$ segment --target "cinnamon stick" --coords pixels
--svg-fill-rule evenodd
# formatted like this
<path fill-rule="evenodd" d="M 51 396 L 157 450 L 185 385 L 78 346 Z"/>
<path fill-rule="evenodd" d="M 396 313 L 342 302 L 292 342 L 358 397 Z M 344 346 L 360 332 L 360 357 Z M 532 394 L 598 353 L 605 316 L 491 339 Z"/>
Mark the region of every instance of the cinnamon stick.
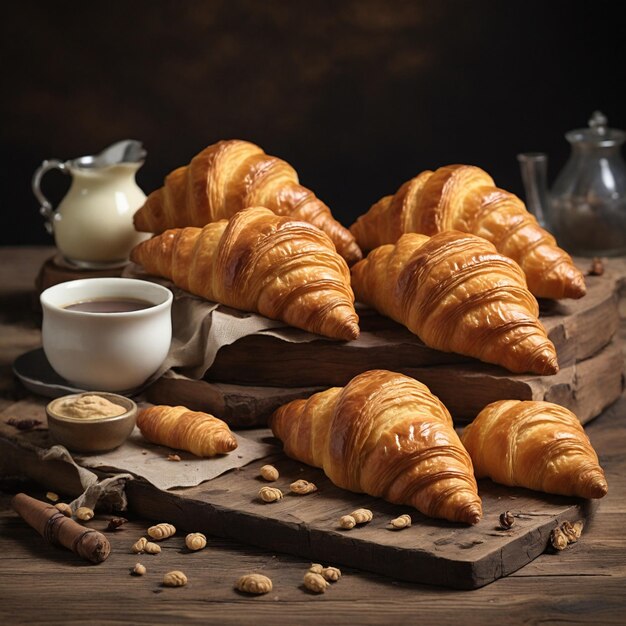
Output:
<path fill-rule="evenodd" d="M 62 546 L 71 550 L 83 558 L 96 563 L 103 562 L 110 555 L 110 544 L 108 540 L 102 533 L 79 524 L 72 519 L 67 517 L 56 507 L 46 504 L 23 493 L 19 493 L 12 498 L 12 506 L 15 511 L 49 543 Z"/>

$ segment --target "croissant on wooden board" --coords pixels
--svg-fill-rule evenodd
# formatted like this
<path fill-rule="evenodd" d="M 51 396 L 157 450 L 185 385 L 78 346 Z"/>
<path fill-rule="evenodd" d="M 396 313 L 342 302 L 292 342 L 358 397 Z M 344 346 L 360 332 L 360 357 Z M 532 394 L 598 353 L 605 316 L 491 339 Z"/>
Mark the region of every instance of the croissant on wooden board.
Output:
<path fill-rule="evenodd" d="M 351 232 L 334 219 L 329 208 L 310 190 L 299 184 L 297 173 L 288 163 L 276 157 L 268 155 L 256 144 L 240 140 L 223 140 L 209 146 L 193 157 L 188 165 L 176 169 L 166 176 L 163 186 L 150 194 L 145 203 L 134 215 L 135 229 L 159 234 L 167 229 L 191 226 L 201 227 L 208 223 L 229 218 L 237 212 L 251 206 L 264 206 L 278 215 L 285 215 L 312 223 L 328 234 L 340 254 L 351 264 L 362 258 L 362 254 Z"/>
<path fill-rule="evenodd" d="M 136 423 L 142 434 L 147 440 L 153 443 L 187 451 L 199 457 L 210 457 L 231 452 L 238 444 L 236 439 L 225 422 L 207 413 L 192 411 L 183 406 L 157 405 L 141 410 L 138 414 Z"/>
<path fill-rule="evenodd" d="M 275 436 L 282 440 L 286 455 L 310 465 L 320 467 L 334 484 L 341 488 L 382 498 L 393 503 L 413 506 L 425 515 L 470 524 L 476 524 L 483 514 L 470 458 L 455 432 L 450 414 L 437 397 L 423 384 L 407 376 L 384 370 L 370 370 L 355 377 L 343 388 L 337 387 L 315 394 L 306 400 L 295 400 L 277 409 L 270 418 L 270 425 Z"/>
<path fill-rule="evenodd" d="M 168 278 L 178 287 L 209 300 L 249 312 L 257 312 L 267 317 L 284 321 L 290 325 L 336 339 L 351 340 L 359 336 L 358 316 L 355 311 L 348 266 L 326 234 L 309 223 L 277 215 L 264 207 L 252 207 L 239 212 L 228 221 L 224 220 L 208 224 L 202 228 L 191 227 L 169 230 L 137 245 L 131 252 L 131 260 L 141 265 L 148 273 Z"/>
<path fill-rule="evenodd" d="M 483 409 L 473 422 L 464 429 L 461 439 L 472 459 L 477 479 L 487 477 L 498 483 L 510 486 L 519 486 L 548 493 L 587 498 L 600 498 L 607 494 L 608 488 L 604 473 L 599 464 L 598 458 L 582 426 L 574 414 L 562 406 L 542 401 L 505 400 L 492 403 Z"/>
<path fill-rule="evenodd" d="M 403 233 L 412 232 L 431 235 L 447 230 L 456 230 L 484 237 L 495 245 L 499 252 L 513 259 L 522 267 L 527 279 L 528 288 L 535 296 L 554 299 L 567 298 L 579 298 L 585 295 L 586 289 L 583 273 L 573 264 L 571 257 L 557 245 L 553 236 L 541 227 L 519 198 L 513 194 L 496 187 L 492 178 L 479 167 L 459 164 L 441 167 L 434 171 L 427 170 L 402 185 L 394 195 L 384 197 L 375 204 L 350 227 L 360 247 L 366 251 L 387 243 L 394 243 Z"/>
<path fill-rule="evenodd" d="M 352 267 L 352 285 L 357 299 L 407 327 L 428 346 L 441 351 L 471 356 L 489 363 L 497 364 L 515 373 L 529 372 L 544 375 L 558 372 L 557 353 L 538 317 L 538 302 L 527 289 L 523 272 L 515 261 L 499 253 L 491 243 L 480 237 L 455 231 L 445 231 L 432 237 L 411 233 L 402 235 L 395 245 L 384 245 L 375 249 L 364 259 Z"/>

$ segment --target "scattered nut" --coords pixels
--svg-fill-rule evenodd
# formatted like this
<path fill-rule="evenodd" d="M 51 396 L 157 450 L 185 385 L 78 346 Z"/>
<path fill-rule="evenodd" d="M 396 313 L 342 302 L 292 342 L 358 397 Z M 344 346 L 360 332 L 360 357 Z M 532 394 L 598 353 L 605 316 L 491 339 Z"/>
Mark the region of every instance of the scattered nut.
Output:
<path fill-rule="evenodd" d="M 318 563 L 313 563 L 309 568 L 308 572 L 320 575 L 328 581 L 334 582 L 338 580 L 341 576 L 341 572 L 338 568 L 329 566 L 330 567 L 325 567 Z"/>
<path fill-rule="evenodd" d="M 88 507 L 79 507 L 75 513 L 75 517 L 82 521 L 88 521 L 94 517 L 94 511 Z"/>
<path fill-rule="evenodd" d="M 164 575 L 162 583 L 165 586 L 174 587 L 178 587 L 183 586 L 187 584 L 188 580 L 185 574 L 181 571 L 176 570 L 168 572 Z"/>
<path fill-rule="evenodd" d="M 62 513 L 67 517 L 72 517 L 72 511 L 71 506 L 65 503 L 56 503 L 54 506 Z"/>
<path fill-rule="evenodd" d="M 136 563 L 131 573 L 137 576 L 142 576 L 146 573 L 147 569 L 144 565 L 140 563 Z"/>
<path fill-rule="evenodd" d="M 168 538 L 172 536 L 176 533 L 176 528 L 172 524 L 166 523 L 160 523 L 147 529 L 147 533 L 149 537 L 156 541 L 160 541 Z"/>
<path fill-rule="evenodd" d="M 314 483 L 301 479 L 291 483 L 290 488 L 291 492 L 300 495 L 305 495 L 317 491 L 317 487 Z"/>
<path fill-rule="evenodd" d="M 350 514 L 354 519 L 357 524 L 362 524 L 370 522 L 373 518 L 373 514 L 371 510 L 362 508 L 354 511 Z"/>
<path fill-rule="evenodd" d="M 562 550 L 566 548 L 568 544 L 568 539 L 564 532 L 562 531 L 560 527 L 556 527 L 551 531 L 550 538 L 551 545 L 557 550 Z"/>
<path fill-rule="evenodd" d="M 562 531 L 568 539 L 568 543 L 576 543 L 581 536 L 584 525 L 583 519 L 573 523 L 566 521 L 560 526 Z"/>
<path fill-rule="evenodd" d="M 499 519 L 500 528 L 506 530 L 510 529 L 513 525 L 515 521 L 515 515 L 509 511 L 507 511 L 500 514 Z"/>
<path fill-rule="evenodd" d="M 369 523 L 373 518 L 373 514 L 371 510 L 362 508 L 354 511 L 349 515 L 342 516 L 339 521 L 339 527 L 343 529 L 352 529 L 355 525 Z"/>
<path fill-rule="evenodd" d="M 340 579 L 342 575 L 339 568 L 329 566 L 322 569 L 321 575 L 327 580 L 331 582 L 335 582 Z"/>
<path fill-rule="evenodd" d="M 161 548 L 158 544 L 151 542 L 148 541 L 145 545 L 143 549 L 144 552 L 148 554 L 157 554 L 161 552 Z"/>
<path fill-rule="evenodd" d="M 268 486 L 263 486 L 259 491 L 259 495 L 262 500 L 267 503 L 271 503 L 283 498 L 283 494 L 280 489 Z"/>
<path fill-rule="evenodd" d="M 410 515 L 406 514 L 403 514 L 398 517 L 391 520 L 390 523 L 393 529 L 398 530 L 405 528 L 410 527 L 412 522 Z"/>
<path fill-rule="evenodd" d="M 191 533 L 186 536 L 185 541 L 186 547 L 190 550 L 195 551 L 203 549 L 207 544 L 207 540 L 205 535 L 201 533 Z"/>
<path fill-rule="evenodd" d="M 46 498 L 51 501 L 53 502 L 57 502 L 59 499 L 59 495 L 51 491 L 46 493 Z"/>
<path fill-rule="evenodd" d="M 167 460 L 170 461 L 175 462 L 179 462 L 181 461 L 181 457 L 177 454 L 168 454 Z"/>
<path fill-rule="evenodd" d="M 144 551 L 148 541 L 146 537 L 142 537 L 134 543 L 131 547 L 131 551 L 134 553 L 140 553 Z"/>
<path fill-rule="evenodd" d="M 320 574 L 308 571 L 304 576 L 303 582 L 305 587 L 309 590 L 316 593 L 324 593 L 329 584 L 325 578 Z"/>
<path fill-rule="evenodd" d="M 550 542 L 553 548 L 557 550 L 564 550 L 569 544 L 577 542 L 581 535 L 585 523 L 581 520 L 578 521 L 573 524 L 567 520 L 552 530 L 550 536 Z"/>
<path fill-rule="evenodd" d="M 266 576 L 254 573 L 245 575 L 239 578 L 235 585 L 236 589 L 242 592 L 253 594 L 264 594 L 269 592 L 273 589 L 272 581 Z"/>
<path fill-rule="evenodd" d="M 352 529 L 356 525 L 356 521 L 352 515 L 345 515 L 340 518 L 339 523 L 339 527 L 343 529 Z"/>
<path fill-rule="evenodd" d="M 113 517 L 111 518 L 110 518 L 107 526 L 107 530 L 116 530 L 119 528 L 128 521 L 126 518 L 120 517 Z"/>
<path fill-rule="evenodd" d="M 260 468 L 260 474 L 263 479 L 269 481 L 276 481 L 279 477 L 279 472 L 274 466 L 270 465 L 265 465 Z"/>

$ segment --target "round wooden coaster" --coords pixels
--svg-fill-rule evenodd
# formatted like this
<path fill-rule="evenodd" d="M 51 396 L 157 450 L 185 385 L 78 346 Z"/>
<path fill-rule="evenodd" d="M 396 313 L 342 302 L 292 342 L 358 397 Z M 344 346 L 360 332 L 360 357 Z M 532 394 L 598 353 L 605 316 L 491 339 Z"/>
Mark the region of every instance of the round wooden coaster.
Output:
<path fill-rule="evenodd" d="M 49 287 L 60 283 L 78 279 L 98 277 L 120 277 L 127 264 L 121 265 L 117 267 L 102 269 L 86 269 L 73 266 L 64 259 L 61 255 L 57 253 L 45 261 L 40 270 L 36 278 L 35 283 L 37 289 L 40 293 Z"/>

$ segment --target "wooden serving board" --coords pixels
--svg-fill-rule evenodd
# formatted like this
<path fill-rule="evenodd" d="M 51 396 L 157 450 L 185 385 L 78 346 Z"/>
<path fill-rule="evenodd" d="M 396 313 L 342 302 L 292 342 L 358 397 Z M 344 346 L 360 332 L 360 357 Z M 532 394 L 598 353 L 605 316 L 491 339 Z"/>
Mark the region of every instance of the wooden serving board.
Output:
<path fill-rule="evenodd" d="M 357 340 L 346 342 L 323 339 L 301 343 L 288 342 L 269 335 L 256 334 L 245 337 L 220 349 L 213 364 L 205 376 L 207 380 L 254 385 L 290 387 L 297 386 L 322 386 L 343 385 L 356 375 L 368 369 L 429 368 L 445 365 L 469 364 L 473 367 L 483 365 L 475 359 L 428 348 L 413 334 L 404 327 L 370 309 L 359 308 L 361 335 Z M 557 351 L 560 368 L 564 368 L 590 357 L 609 343 L 619 327 L 618 277 L 612 274 L 587 278 L 588 294 L 580 300 L 552 301 L 541 301 L 540 318 Z M 501 367 L 493 366 L 493 372 L 506 376 L 511 374 Z"/>
<path fill-rule="evenodd" d="M 287 552 L 319 563 L 353 567 L 386 575 L 394 579 L 464 589 L 478 588 L 521 568 L 547 549 L 550 531 L 565 520 L 574 521 L 591 515 L 597 503 L 498 486 L 487 479 L 479 482 L 479 492 L 483 501 L 484 517 L 477 525 L 470 527 L 425 517 L 409 507 L 397 506 L 366 495 L 349 493 L 336 487 L 320 471 L 277 454 L 193 488 L 163 492 L 143 480 L 127 483 L 127 494 L 130 508 L 139 515 L 157 521 L 168 521 L 184 532 L 202 532 L 262 547 L 271 551 Z M 280 488 L 286 496 L 272 504 L 263 503 L 257 495 L 261 485 L 268 484 L 258 478 L 259 467 L 270 461 L 280 470 L 280 479 L 271 484 Z M 338 528 L 338 518 L 360 507 L 370 508 L 375 516 L 371 523 L 348 530 Z M 303 497 L 289 493 L 289 483 L 300 478 L 315 482 L 318 492 Z M 389 521 L 403 513 L 410 513 L 413 522 L 411 527 L 398 531 L 390 530 Z M 508 532 L 499 528 L 499 515 L 508 510 L 516 515 L 514 524 Z"/>
<path fill-rule="evenodd" d="M 602 276 L 587 277 L 588 294 L 579 301 L 541 301 L 541 319 L 557 349 L 561 371 L 555 376 L 515 375 L 497 366 L 485 364 L 473 359 L 430 349 L 404 327 L 367 309 L 360 310 L 362 335 L 353 342 L 340 342 L 322 339 L 303 343 L 292 343 L 267 335 L 251 335 L 220 349 L 204 380 L 193 380 L 175 372 L 169 372 L 148 390 L 148 400 L 154 403 L 185 404 L 191 408 L 211 412 L 236 427 L 264 425 L 272 411 L 283 403 L 333 385 L 343 385 L 360 372 L 370 369 L 388 369 L 408 374 L 425 383 L 446 405 L 457 423 L 469 422 L 488 403 L 501 399 L 544 400 L 556 402 L 570 408 L 585 424 L 618 398 L 623 388 L 623 362 L 619 348 L 611 342 L 619 326 L 618 290 L 620 274 L 608 273 Z"/>
<path fill-rule="evenodd" d="M 432 584 L 461 589 L 472 589 L 483 586 L 524 566 L 547 549 L 551 530 L 565 520 L 588 519 L 601 503 L 538 493 L 524 489 L 499 486 L 488 480 L 478 481 L 484 517 L 476 526 L 468 526 L 425 517 L 409 507 L 390 504 L 380 499 L 336 488 L 320 470 L 287 458 L 268 429 L 249 430 L 245 436 L 277 446 L 266 457 L 191 488 L 163 490 L 140 478 L 125 483 L 129 508 L 139 515 L 157 522 L 170 521 L 182 532 L 201 532 L 259 546 L 268 550 L 288 553 L 326 564 L 353 567 L 382 574 L 397 580 Z M 60 461 L 45 461 L 42 453 L 51 443 L 46 429 L 30 431 L 20 434 L 6 424 L 8 417 L 43 419 L 44 401 L 20 401 L 0 413 L 0 473 L 28 476 L 56 493 L 77 496 L 83 491 L 75 465 Z M 266 463 L 273 463 L 281 474 L 274 484 L 286 494 L 276 503 L 266 504 L 258 498 L 259 488 L 267 483 L 259 478 L 259 468 Z M 372 523 L 347 531 L 338 528 L 339 517 L 361 507 L 369 508 L 375 514 Z M 289 486 L 295 479 L 306 479 L 318 485 L 318 492 L 303 497 L 289 493 Z M 403 513 L 410 513 L 413 522 L 411 527 L 398 531 L 389 529 L 389 520 Z M 626 399 L 623 395 L 604 415 L 607 420 L 626 411 Z M 498 529 L 499 515 L 508 510 L 516 516 L 511 530 Z M 164 470 L 172 463 L 163 455 Z M 78 464 L 84 464 L 84 457 L 75 457 Z M 102 477 L 109 475 L 102 470 L 96 470 Z M 125 468 L 117 466 L 116 475 Z"/>
<path fill-rule="evenodd" d="M 624 387 L 624 360 L 620 346 L 615 341 L 588 359 L 561 369 L 557 375 L 548 377 L 503 374 L 500 368 L 483 364 L 465 364 L 410 368 L 400 366 L 393 369 L 418 379 L 442 400 L 458 425 L 469 422 L 489 403 L 500 399 L 544 400 L 558 403 L 572 410 L 583 424 L 597 416 L 619 397 Z M 214 414 L 236 428 L 247 428 L 266 425 L 267 419 L 276 408 L 296 398 L 305 398 L 327 387 L 270 387 L 214 382 L 190 379 L 169 371 L 146 391 L 147 400 L 155 404 L 183 404 L 194 410 L 201 410 Z"/>

